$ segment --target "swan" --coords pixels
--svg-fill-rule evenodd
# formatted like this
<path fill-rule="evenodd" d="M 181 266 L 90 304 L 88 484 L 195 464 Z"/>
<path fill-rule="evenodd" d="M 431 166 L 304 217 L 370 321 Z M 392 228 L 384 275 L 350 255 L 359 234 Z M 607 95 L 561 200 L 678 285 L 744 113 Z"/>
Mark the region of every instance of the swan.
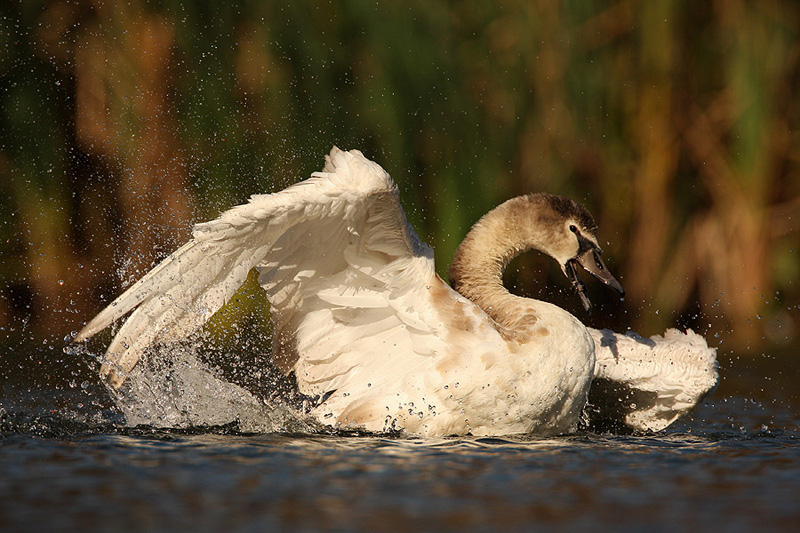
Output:
<path fill-rule="evenodd" d="M 324 425 L 373 431 L 399 430 L 420 436 L 537 434 L 550 435 L 574 432 L 586 415 L 618 420 L 630 429 L 661 430 L 694 406 L 717 384 L 716 352 L 695 332 L 668 331 L 663 337 L 644 338 L 588 328 L 573 315 L 553 304 L 513 295 L 503 287 L 502 272 L 512 258 L 532 248 L 555 258 L 588 310 L 591 305 L 576 271 L 580 266 L 622 295 L 624 289 L 603 264 L 594 221 L 584 206 L 564 197 L 541 193 L 512 198 L 491 211 L 474 225 L 455 254 L 449 274 L 452 287 L 435 273 L 432 249 L 420 240 L 406 219 L 396 186 L 386 171 L 356 150 L 331 149 L 322 171 L 277 193 L 258 195 L 214 220 L 195 225 L 192 239 L 164 260 L 86 324 L 74 341 L 86 340 L 132 311 L 109 345 L 99 373 L 118 389 L 150 345 L 185 338 L 209 319 L 228 300 L 254 267 L 271 306 L 273 363 L 286 374 L 293 372 L 300 393 L 316 399 L 308 414 Z M 588 405 L 593 380 L 601 394 Z"/>

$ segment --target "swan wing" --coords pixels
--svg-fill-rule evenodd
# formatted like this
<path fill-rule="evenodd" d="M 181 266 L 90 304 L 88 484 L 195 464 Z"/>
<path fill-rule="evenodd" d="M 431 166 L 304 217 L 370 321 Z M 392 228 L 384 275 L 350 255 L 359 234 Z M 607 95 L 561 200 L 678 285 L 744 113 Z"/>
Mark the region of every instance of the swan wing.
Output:
<path fill-rule="evenodd" d="M 622 424 L 634 430 L 657 431 L 665 428 L 700 402 L 718 383 L 718 367 L 715 348 L 709 348 L 704 338 L 689 329 L 685 334 L 675 329 L 668 329 L 664 335 L 645 338 L 633 333 L 622 335 L 611 331 L 587 328 L 595 342 L 596 364 L 590 395 L 589 416 L 603 424 Z"/>
<path fill-rule="evenodd" d="M 302 393 L 323 393 L 336 387 L 347 373 L 359 365 L 358 356 L 381 357 L 387 346 L 401 344 L 417 354 L 433 353 L 441 342 L 430 332 L 431 312 L 422 293 L 430 290 L 432 280 L 445 284 L 435 276 L 431 249 L 421 242 L 406 221 L 395 184 L 382 168 L 357 151 L 345 152 L 334 148 L 327 158 L 323 171 L 278 193 L 254 196 L 247 204 L 233 208 L 215 220 L 195 226 L 192 239 L 139 280 L 85 326 L 75 340 L 85 340 L 133 310 L 107 349 L 106 361 L 100 371 L 117 387 L 152 343 L 182 339 L 207 321 L 236 291 L 254 266 L 260 273 L 259 281 L 268 294 L 276 327 L 273 341 L 278 364 L 286 370 L 296 369 Z M 396 359 L 391 365 L 410 364 Z"/>

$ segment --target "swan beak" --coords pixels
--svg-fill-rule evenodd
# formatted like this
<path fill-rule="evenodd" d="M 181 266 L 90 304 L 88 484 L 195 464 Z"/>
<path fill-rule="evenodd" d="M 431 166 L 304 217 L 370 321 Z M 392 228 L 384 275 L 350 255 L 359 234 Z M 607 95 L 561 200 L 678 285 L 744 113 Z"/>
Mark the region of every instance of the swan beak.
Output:
<path fill-rule="evenodd" d="M 624 297 L 625 291 L 621 285 L 608 270 L 601 258 L 599 250 L 592 248 L 581 255 L 577 259 L 581 266 L 587 271 L 605 284 L 612 288 Z"/>
<path fill-rule="evenodd" d="M 572 284 L 578 295 L 586 311 L 590 312 L 592 308 L 591 302 L 586 294 L 585 286 L 579 279 L 577 273 L 577 264 L 580 264 L 584 269 L 610 287 L 617 291 L 620 295 L 624 297 L 624 290 L 620 283 L 611 275 L 603 262 L 597 249 L 591 248 L 579 256 L 568 261 L 564 266 L 564 272 Z"/>

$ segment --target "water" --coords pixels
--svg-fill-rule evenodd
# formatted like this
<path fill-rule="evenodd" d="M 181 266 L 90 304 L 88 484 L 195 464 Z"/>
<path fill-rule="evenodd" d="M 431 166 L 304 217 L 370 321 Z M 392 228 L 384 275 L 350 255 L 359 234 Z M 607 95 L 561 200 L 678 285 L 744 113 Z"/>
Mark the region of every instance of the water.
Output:
<path fill-rule="evenodd" d="M 320 433 L 301 426 L 265 433 L 235 422 L 212 426 L 185 423 L 182 428 L 126 427 L 119 409 L 94 374 L 90 360 L 63 354 L 58 347 L 13 347 L 0 360 L 1 391 L 0 408 L 0 530 L 162 531 L 369 530 L 530 530 L 534 529 L 679 531 L 704 528 L 729 531 L 796 530 L 800 514 L 800 403 L 797 386 L 800 376 L 793 354 L 733 358 L 722 355 L 722 382 L 714 395 L 691 416 L 661 434 L 623 436 L 588 432 L 560 438 L 457 438 L 421 440 L 399 436 Z"/>

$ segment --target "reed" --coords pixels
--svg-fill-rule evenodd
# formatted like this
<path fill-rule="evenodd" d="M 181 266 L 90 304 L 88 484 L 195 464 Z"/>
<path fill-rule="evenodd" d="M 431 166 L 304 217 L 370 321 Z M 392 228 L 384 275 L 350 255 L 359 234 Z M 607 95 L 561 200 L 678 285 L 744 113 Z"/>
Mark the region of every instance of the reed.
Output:
<path fill-rule="evenodd" d="M 511 195 L 540 190 L 572 195 L 596 213 L 611 265 L 629 292 L 626 303 L 608 303 L 600 325 L 636 328 L 647 334 L 676 323 L 718 333 L 732 346 L 795 338 L 800 309 L 800 234 L 799 123 L 800 7 L 790 0 L 705 2 L 635 1 L 558 2 L 518 0 L 433 3 L 420 0 L 382 5 L 353 0 L 323 5 L 313 2 L 106 2 L 5 2 L 0 9 L 0 243 L 0 328 L 43 335 L 67 334 L 187 237 L 190 223 L 212 217 L 251 194 L 278 189 L 311 174 L 331 145 L 361 149 L 389 170 L 400 186 L 410 220 L 423 238 L 434 246 L 442 274 L 465 231 L 481 214 Z M 521 291 L 538 290 L 533 278 L 542 275 L 557 285 L 561 273 L 532 259 L 519 261 L 507 281 Z"/>

